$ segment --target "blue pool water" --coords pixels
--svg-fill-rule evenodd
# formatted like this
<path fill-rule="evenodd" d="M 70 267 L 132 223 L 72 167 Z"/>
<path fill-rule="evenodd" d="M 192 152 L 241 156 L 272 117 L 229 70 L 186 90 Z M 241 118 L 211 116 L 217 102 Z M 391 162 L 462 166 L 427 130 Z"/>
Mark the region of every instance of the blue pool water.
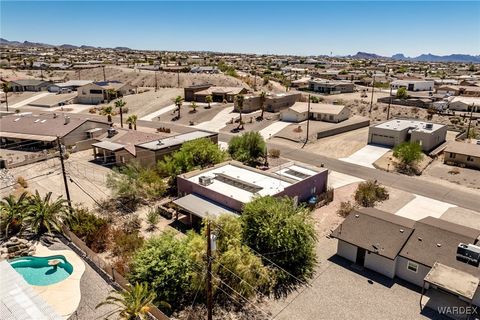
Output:
<path fill-rule="evenodd" d="M 9 262 L 14 269 L 31 285 L 40 286 L 47 286 L 61 281 L 70 276 L 73 271 L 73 267 L 66 259 L 63 255 L 54 255 L 56 256 L 42 257 L 32 257 L 30 256 L 17 258 L 10 261 Z M 55 267 L 48 265 L 48 261 L 56 259 L 62 261 Z"/>

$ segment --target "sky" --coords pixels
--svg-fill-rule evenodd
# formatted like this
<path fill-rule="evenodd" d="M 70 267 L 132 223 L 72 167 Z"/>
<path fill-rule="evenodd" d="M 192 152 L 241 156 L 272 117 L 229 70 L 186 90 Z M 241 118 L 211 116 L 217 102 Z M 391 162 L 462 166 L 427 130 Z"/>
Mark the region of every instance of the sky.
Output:
<path fill-rule="evenodd" d="M 387 56 L 398 53 L 413 57 L 423 53 L 443 55 L 457 53 L 480 55 L 480 1 L 424 1 L 420 2 L 400 1 L 271 1 L 264 2 L 248 1 L 216 1 L 212 2 L 196 1 L 144 1 L 16 1 L 0 0 L 0 36 L 8 40 L 40 42 L 58 45 L 62 44 L 87 45 L 106 47 L 126 46 L 135 49 L 184 51 L 188 50 L 269 54 L 318 55 L 343 55 L 354 54 L 358 51 L 369 52 Z"/>

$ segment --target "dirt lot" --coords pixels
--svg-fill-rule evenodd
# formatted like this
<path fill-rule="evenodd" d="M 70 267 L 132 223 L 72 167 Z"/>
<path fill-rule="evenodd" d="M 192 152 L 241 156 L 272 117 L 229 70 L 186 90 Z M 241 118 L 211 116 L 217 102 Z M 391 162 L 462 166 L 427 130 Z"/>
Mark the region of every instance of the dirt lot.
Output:
<path fill-rule="evenodd" d="M 478 190 L 480 190 L 480 171 L 466 168 L 463 168 L 447 165 L 443 163 L 443 155 L 430 164 L 429 167 L 425 170 L 420 178 L 437 182 L 440 180 L 441 181 L 449 183 L 454 183 L 460 186 L 466 187 Z"/>
<path fill-rule="evenodd" d="M 368 128 L 358 129 L 333 136 L 311 141 L 305 147 L 306 150 L 330 157 L 339 158 L 347 157 L 367 145 L 368 137 Z M 292 142 L 287 140 L 273 137 L 274 141 L 280 143 L 284 143 L 293 146 L 298 147 L 299 143 Z"/>
<path fill-rule="evenodd" d="M 272 113 L 264 112 L 264 119 L 260 121 L 255 120 L 261 113 L 260 111 L 254 112 L 242 115 L 243 121 L 245 122 L 244 126 L 244 130 L 237 132 L 240 134 L 244 133 L 248 131 L 255 131 L 257 132 L 265 128 L 273 123 L 279 119 L 279 113 Z M 230 133 L 232 129 L 238 128 L 238 123 L 230 123 L 232 124 L 227 124 L 224 128 L 219 131 L 226 132 Z M 238 119 L 239 113 L 231 113 Z"/>

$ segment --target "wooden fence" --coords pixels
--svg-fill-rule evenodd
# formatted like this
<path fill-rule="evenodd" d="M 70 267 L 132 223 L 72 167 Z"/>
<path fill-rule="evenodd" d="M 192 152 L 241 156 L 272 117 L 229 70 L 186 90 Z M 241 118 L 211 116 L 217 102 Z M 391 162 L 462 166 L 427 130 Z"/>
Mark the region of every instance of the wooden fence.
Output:
<path fill-rule="evenodd" d="M 105 273 L 110 279 L 112 281 L 120 287 L 125 290 L 130 290 L 130 285 L 128 281 L 115 269 L 101 258 L 92 250 L 79 238 L 72 232 L 68 228 L 64 227 L 63 230 L 64 235 L 83 253 L 83 259 L 87 259 L 95 265 L 99 269 Z M 169 320 L 169 317 L 166 315 L 154 305 L 149 305 L 149 315 L 155 319 L 162 320 Z"/>

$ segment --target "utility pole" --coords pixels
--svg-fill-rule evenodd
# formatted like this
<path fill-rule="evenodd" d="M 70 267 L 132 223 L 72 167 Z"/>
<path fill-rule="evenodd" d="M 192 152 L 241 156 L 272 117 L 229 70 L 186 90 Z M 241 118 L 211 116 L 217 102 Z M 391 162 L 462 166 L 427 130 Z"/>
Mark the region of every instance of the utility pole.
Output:
<path fill-rule="evenodd" d="M 64 146 L 61 144 L 59 136 L 57 136 L 57 143 L 61 165 L 63 178 L 64 182 L 65 191 L 69 208 L 69 209 L 71 213 L 73 212 L 70 195 L 68 185 L 67 179 L 64 162 Z"/>
<path fill-rule="evenodd" d="M 371 101 L 370 106 L 369 113 L 371 113 L 373 106 L 373 98 L 374 94 L 375 82 L 375 72 L 373 75 L 372 88 Z"/>
<path fill-rule="evenodd" d="M 390 83 L 390 90 L 389 103 L 387 109 L 387 120 L 389 120 L 390 112 L 390 108 L 392 100 L 392 87 Z"/>
<path fill-rule="evenodd" d="M 302 149 L 305 146 L 308 141 L 309 137 L 309 128 L 310 114 L 310 110 L 311 98 L 309 93 L 308 98 L 308 103 L 307 120 L 306 135 L 306 139 L 304 145 L 303 143 Z"/>
<path fill-rule="evenodd" d="M 78 80 L 80 80 L 80 69 L 78 69 Z"/>
<path fill-rule="evenodd" d="M 103 64 L 102 68 L 103 70 L 103 74 L 104 82 L 106 82 L 106 74 L 105 67 Z"/>
<path fill-rule="evenodd" d="M 210 220 L 208 220 L 206 229 L 207 237 L 207 318 L 208 320 L 212 320 L 213 314 L 213 307 L 212 284 L 212 277 L 211 273 L 212 265 L 212 261 L 211 250 L 212 252 L 211 243 L 211 237 Z"/>
<path fill-rule="evenodd" d="M 468 140 L 469 136 L 471 127 L 471 123 L 473 114 L 474 107 L 475 105 L 476 104 L 472 103 L 470 113 L 469 121 L 467 129 L 467 137 L 466 137 Z"/>
<path fill-rule="evenodd" d="M 157 73 L 156 69 L 155 71 L 155 92 L 157 92 L 158 88 Z"/>
<path fill-rule="evenodd" d="M 177 87 L 180 88 L 180 70 L 178 70 L 177 73 Z"/>

